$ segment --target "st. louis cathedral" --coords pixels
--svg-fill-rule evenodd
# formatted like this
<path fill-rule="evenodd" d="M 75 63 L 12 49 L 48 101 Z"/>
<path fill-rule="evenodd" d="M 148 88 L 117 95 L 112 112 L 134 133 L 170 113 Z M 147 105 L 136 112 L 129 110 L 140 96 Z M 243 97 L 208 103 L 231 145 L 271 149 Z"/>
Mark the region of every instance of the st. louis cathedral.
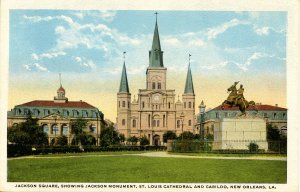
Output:
<path fill-rule="evenodd" d="M 182 101 L 176 100 L 175 89 L 167 89 L 167 80 L 166 82 L 167 69 L 164 65 L 163 60 L 163 53 L 160 42 L 157 20 L 156 20 L 152 44 L 152 48 L 149 52 L 149 65 L 146 71 L 146 88 L 142 89 L 139 89 L 138 98 L 132 101 L 128 83 L 125 62 L 124 62 L 123 67 L 119 90 L 117 94 L 117 127 L 120 133 L 124 134 L 126 138 L 133 136 L 139 137 L 146 136 L 149 140 L 151 145 L 163 145 L 163 134 L 168 131 L 174 131 L 178 137 L 183 131 L 189 131 L 195 133 L 194 127 L 195 121 L 195 97 L 191 71 L 189 65 L 188 68 L 183 96 L 182 97 Z"/>

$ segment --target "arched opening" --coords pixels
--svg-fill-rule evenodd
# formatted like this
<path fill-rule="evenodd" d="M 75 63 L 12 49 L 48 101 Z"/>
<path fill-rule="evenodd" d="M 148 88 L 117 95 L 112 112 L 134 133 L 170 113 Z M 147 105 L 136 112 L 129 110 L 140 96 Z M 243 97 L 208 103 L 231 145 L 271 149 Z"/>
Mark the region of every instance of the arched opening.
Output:
<path fill-rule="evenodd" d="M 62 135 L 68 136 L 69 133 L 69 129 L 67 124 L 63 124 L 62 127 Z"/>
<path fill-rule="evenodd" d="M 47 134 L 48 136 L 49 132 L 49 126 L 47 124 L 43 124 L 45 125 L 42 125 L 43 132 Z"/>
<path fill-rule="evenodd" d="M 161 144 L 160 141 L 160 136 L 158 135 L 154 135 L 153 138 L 153 143 L 155 146 L 159 146 Z"/>

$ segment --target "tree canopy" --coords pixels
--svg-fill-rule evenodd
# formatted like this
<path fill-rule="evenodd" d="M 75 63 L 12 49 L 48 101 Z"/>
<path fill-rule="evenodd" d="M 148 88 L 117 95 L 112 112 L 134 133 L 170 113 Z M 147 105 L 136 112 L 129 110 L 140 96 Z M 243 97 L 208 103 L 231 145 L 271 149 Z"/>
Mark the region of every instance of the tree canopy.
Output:
<path fill-rule="evenodd" d="M 14 126 L 8 128 L 7 138 L 9 142 L 17 144 L 25 145 L 38 146 L 45 144 L 48 144 L 47 134 L 43 132 L 42 127 L 37 124 L 38 119 L 34 118 L 33 119 L 31 115 L 29 115 L 26 119 L 26 121 Z"/>

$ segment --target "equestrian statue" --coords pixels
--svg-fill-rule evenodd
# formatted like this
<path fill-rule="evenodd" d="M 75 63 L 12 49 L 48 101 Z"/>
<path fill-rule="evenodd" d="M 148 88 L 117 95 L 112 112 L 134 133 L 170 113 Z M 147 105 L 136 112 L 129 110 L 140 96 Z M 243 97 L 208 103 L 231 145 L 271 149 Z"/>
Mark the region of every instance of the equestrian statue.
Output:
<path fill-rule="evenodd" d="M 227 98 L 222 104 L 222 110 L 224 109 L 224 105 L 227 104 L 231 107 L 238 107 L 242 114 L 240 116 L 244 115 L 245 117 L 246 113 L 246 110 L 250 105 L 255 107 L 254 108 L 257 112 L 257 109 L 254 101 L 249 101 L 249 102 L 245 99 L 243 94 L 244 92 L 244 90 L 243 85 L 240 85 L 240 87 L 237 91 L 236 85 L 240 82 L 238 81 L 239 82 L 234 82 L 234 84 L 226 90 L 228 91 L 226 92 L 230 92 L 228 97 Z"/>

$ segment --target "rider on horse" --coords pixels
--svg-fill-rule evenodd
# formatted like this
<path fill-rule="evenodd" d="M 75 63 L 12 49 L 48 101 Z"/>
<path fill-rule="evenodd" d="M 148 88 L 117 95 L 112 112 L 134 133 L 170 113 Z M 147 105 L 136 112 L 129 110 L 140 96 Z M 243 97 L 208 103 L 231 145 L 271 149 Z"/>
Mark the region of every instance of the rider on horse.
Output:
<path fill-rule="evenodd" d="M 242 84 L 241 84 L 239 89 L 237 91 L 237 96 L 235 100 L 235 105 L 237 105 L 239 99 L 245 99 L 243 95 L 244 89 Z"/>

